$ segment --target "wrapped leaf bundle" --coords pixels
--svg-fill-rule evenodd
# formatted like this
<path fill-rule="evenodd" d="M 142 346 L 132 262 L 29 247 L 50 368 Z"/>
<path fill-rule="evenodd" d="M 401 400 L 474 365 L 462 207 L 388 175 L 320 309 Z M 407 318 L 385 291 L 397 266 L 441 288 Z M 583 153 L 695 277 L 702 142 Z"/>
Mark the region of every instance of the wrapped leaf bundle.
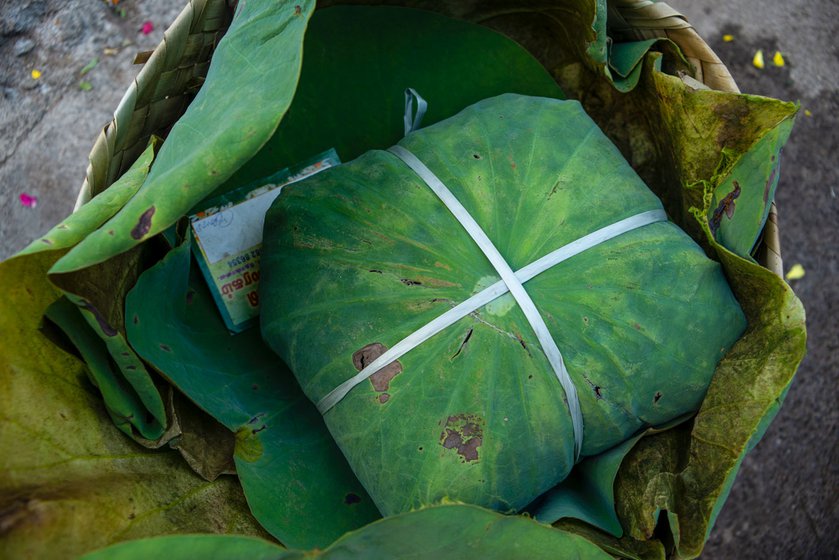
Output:
<path fill-rule="evenodd" d="M 400 341 L 499 281 L 499 271 L 421 176 L 392 151 L 371 151 L 353 161 L 290 187 L 276 200 L 265 220 L 261 330 L 265 339 L 293 370 L 306 395 L 321 408 L 331 433 L 382 513 L 387 515 L 451 498 L 507 511 L 521 508 L 566 477 L 577 459 L 602 452 L 649 426 L 661 425 L 699 407 L 718 361 L 745 330 L 746 321 L 718 265 L 675 225 L 664 220 L 661 204 L 577 102 L 504 94 L 478 103 L 451 118 L 406 136 L 398 145 L 421 161 L 446 186 L 477 223 L 512 270 L 517 271 L 587 235 L 635 216 L 661 214 L 659 220 L 618 234 L 552 266 L 526 282 L 526 290 L 563 357 L 573 388 L 564 391 L 560 374 L 516 299 L 506 293 L 471 311 L 353 386 L 341 400 L 333 391 Z M 575 428 L 572 409 L 579 399 L 581 425 Z"/>

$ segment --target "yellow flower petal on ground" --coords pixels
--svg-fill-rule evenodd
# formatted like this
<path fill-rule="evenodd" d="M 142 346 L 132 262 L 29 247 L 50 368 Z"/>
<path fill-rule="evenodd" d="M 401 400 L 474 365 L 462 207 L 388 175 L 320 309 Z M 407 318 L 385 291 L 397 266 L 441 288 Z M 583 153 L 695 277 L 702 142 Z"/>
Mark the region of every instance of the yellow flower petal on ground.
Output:
<path fill-rule="evenodd" d="M 734 36 L 730 34 L 724 34 L 722 38 L 724 42 L 731 42 L 734 40 Z"/>
<path fill-rule="evenodd" d="M 785 276 L 787 281 L 798 280 L 805 276 L 805 271 L 804 267 L 800 264 L 794 264 L 790 269 Z"/>
<path fill-rule="evenodd" d="M 36 80 L 40 78 L 42 76 L 42 72 L 38 69 L 34 69 L 31 71 L 31 75 L 32 79 Z"/>
<path fill-rule="evenodd" d="M 762 50 L 758 50 L 755 54 L 752 61 L 754 66 L 759 69 L 763 69 L 765 66 L 764 58 Z"/>
<path fill-rule="evenodd" d="M 808 117 L 812 117 L 812 113 L 809 109 L 805 109 L 804 114 Z"/>
<path fill-rule="evenodd" d="M 785 66 L 785 61 L 780 51 L 776 51 L 773 57 L 773 62 L 777 67 L 781 67 Z"/>

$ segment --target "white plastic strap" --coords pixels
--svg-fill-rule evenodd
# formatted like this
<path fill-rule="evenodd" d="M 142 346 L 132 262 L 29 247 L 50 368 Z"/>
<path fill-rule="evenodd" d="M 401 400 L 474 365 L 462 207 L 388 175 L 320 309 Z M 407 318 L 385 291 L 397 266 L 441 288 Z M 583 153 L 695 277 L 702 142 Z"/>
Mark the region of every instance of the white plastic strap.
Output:
<path fill-rule="evenodd" d="M 575 388 L 566 369 L 559 350 L 542 318 L 521 284 L 547 269 L 585 250 L 636 228 L 667 219 L 663 210 L 655 210 L 641 213 L 600 229 L 558 249 L 514 273 L 483 231 L 456 198 L 427 167 L 407 150 L 399 146 L 394 146 L 389 150 L 399 157 L 426 182 L 461 223 L 485 254 L 501 276 L 502 280 L 456 306 L 396 344 L 353 377 L 347 380 L 324 397 L 317 405 L 322 414 L 328 411 L 357 385 L 420 344 L 459 320 L 509 291 L 513 294 L 532 326 L 547 358 L 566 394 L 575 437 L 575 452 L 578 457 L 581 449 L 583 431 L 582 416 Z"/>
<path fill-rule="evenodd" d="M 461 319 L 508 292 L 506 284 L 501 280 L 492 285 L 441 315 L 396 344 L 351 378 L 341 384 L 321 399 L 317 406 L 322 415 L 339 402 L 357 385 L 430 338 Z M 575 256 L 586 250 L 632 230 L 654 223 L 666 221 L 667 217 L 663 210 L 652 210 L 635 215 L 600 229 L 559 248 L 517 271 L 515 276 L 523 283 L 558 264 Z"/>
<path fill-rule="evenodd" d="M 565 392 L 574 432 L 576 458 L 581 450 L 583 435 L 583 420 L 576 388 L 569 375 L 560 352 L 544 321 L 534 303 L 509 265 L 480 226 L 450 191 L 429 168 L 408 150 L 397 145 L 388 149 L 409 166 L 434 192 L 461 224 L 482 251 L 499 274 L 530 324 L 554 372 Z"/>

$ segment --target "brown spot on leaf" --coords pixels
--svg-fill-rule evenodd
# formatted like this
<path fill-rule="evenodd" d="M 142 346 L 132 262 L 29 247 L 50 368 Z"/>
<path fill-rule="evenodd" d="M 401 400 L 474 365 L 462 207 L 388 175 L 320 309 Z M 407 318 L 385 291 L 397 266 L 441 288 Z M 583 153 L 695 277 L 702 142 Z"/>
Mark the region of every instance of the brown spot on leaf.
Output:
<path fill-rule="evenodd" d="M 654 403 L 658 403 L 658 402 L 662 396 L 661 392 L 656 392 L 654 396 Z"/>
<path fill-rule="evenodd" d="M 43 243 L 44 243 L 48 245 L 52 245 L 53 243 L 52 241 L 46 238 L 42 238 L 41 241 Z"/>
<path fill-rule="evenodd" d="M 455 449 L 458 455 L 462 457 L 464 462 L 476 461 L 479 457 L 478 448 L 482 445 L 483 429 L 483 419 L 477 415 L 469 414 L 459 414 L 448 417 L 443 431 L 440 437 L 440 444 L 447 449 Z"/>
<path fill-rule="evenodd" d="M 58 226 L 57 229 L 66 230 L 70 228 L 66 225 L 66 224 L 62 224 Z"/>
<path fill-rule="evenodd" d="M 601 387 L 599 386 L 594 386 L 593 389 L 595 393 L 597 399 L 601 399 L 602 398 L 602 394 Z"/>
<path fill-rule="evenodd" d="M 378 398 L 379 404 L 383 404 L 387 403 L 391 396 L 387 393 L 382 393 Z"/>
<path fill-rule="evenodd" d="M 638 323 L 636 322 L 632 324 L 633 328 L 640 331 L 641 329 L 641 325 Z"/>
<path fill-rule="evenodd" d="M 403 278 L 399 280 L 404 284 L 408 286 L 420 285 L 422 284 L 420 281 Z"/>
<path fill-rule="evenodd" d="M 108 337 L 112 337 L 118 334 L 117 330 L 110 326 L 100 311 L 87 300 L 81 300 L 81 307 L 93 315 L 103 333 Z"/>
<path fill-rule="evenodd" d="M 722 216 L 725 215 L 730 219 L 732 218 L 735 210 L 736 199 L 740 196 L 741 191 L 742 190 L 737 180 L 733 181 L 734 189 L 722 199 L 714 211 L 709 224 L 712 234 L 716 235 L 722 221 Z"/>
<path fill-rule="evenodd" d="M 130 233 L 135 240 L 139 240 L 146 236 L 151 229 L 152 219 L 156 209 L 154 206 L 152 206 L 144 212 L 140 217 L 137 223 Z"/>
<path fill-rule="evenodd" d="M 380 343 L 374 342 L 363 347 L 355 352 L 352 357 L 352 361 L 355 368 L 359 371 L 361 371 L 376 359 L 387 351 L 387 347 Z M 394 361 L 389 364 L 368 378 L 376 392 L 383 392 L 389 389 L 389 384 L 392 379 L 403 371 L 403 367 L 399 361 Z"/>
<path fill-rule="evenodd" d="M 170 352 L 173 350 L 168 345 L 160 343 L 159 346 L 160 349 L 166 352 Z"/>
<path fill-rule="evenodd" d="M 384 273 L 380 270 L 376 269 L 370 269 L 369 272 L 372 273 L 382 274 Z"/>

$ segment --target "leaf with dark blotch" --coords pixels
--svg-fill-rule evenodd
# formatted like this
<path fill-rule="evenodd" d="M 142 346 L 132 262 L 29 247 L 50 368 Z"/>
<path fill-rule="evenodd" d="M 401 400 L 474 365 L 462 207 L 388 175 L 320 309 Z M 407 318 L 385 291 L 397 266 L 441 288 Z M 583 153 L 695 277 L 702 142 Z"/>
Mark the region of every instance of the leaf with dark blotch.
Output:
<path fill-rule="evenodd" d="M 66 249 L 74 246 L 119 211 L 132 196 L 139 190 L 147 175 L 161 140 L 152 136 L 150 144 L 129 169 L 107 189 L 67 217 L 42 237 L 34 241 L 18 254 L 22 255 L 51 250 Z"/>
<path fill-rule="evenodd" d="M 420 177 L 390 152 L 372 150 L 359 158 L 286 187 L 266 215 L 261 266 L 261 325 L 264 338 L 292 369 L 309 398 L 316 403 L 356 373 L 352 356 L 374 342 L 389 348 L 499 279 L 483 252 Z M 521 509 L 565 478 L 575 462 L 573 433 L 564 393 L 525 316 L 508 293 L 469 315 L 399 357 L 400 373 L 389 381 L 387 402 L 381 402 L 375 383 L 361 383 L 324 415 L 330 431 L 385 516 L 449 498 L 506 511 Z M 527 281 L 525 287 L 559 347 L 579 398 L 585 427 L 582 457 L 598 455 L 650 425 L 660 425 L 698 409 L 717 362 L 745 329 L 745 320 L 720 268 L 673 223 L 662 221 L 628 232 L 593 247 Z M 486 99 L 445 120 L 407 135 L 398 144 L 420 158 L 463 204 L 515 271 L 586 235 L 634 215 L 659 209 L 662 205 L 576 102 L 510 94 Z M 408 286 L 402 278 L 420 281 Z"/>
<path fill-rule="evenodd" d="M 790 135 L 794 120 L 794 114 L 790 114 L 768 131 L 743 154 L 726 154 L 719 172 L 710 182 L 717 185 L 713 190 L 709 211 L 710 230 L 720 244 L 739 256 L 750 259 L 752 250 L 765 224 L 780 176 L 781 150 Z"/>
<path fill-rule="evenodd" d="M 301 62 L 303 35 L 315 3 L 311 0 L 300 0 L 296 3 L 240 2 L 231 25 L 215 50 L 205 82 L 185 113 L 174 126 L 157 156 L 154 166 L 142 187 L 115 216 L 68 253 L 54 272 L 67 272 L 91 266 L 126 251 L 168 228 L 243 164 L 270 138 L 286 111 L 294 95 Z"/>

